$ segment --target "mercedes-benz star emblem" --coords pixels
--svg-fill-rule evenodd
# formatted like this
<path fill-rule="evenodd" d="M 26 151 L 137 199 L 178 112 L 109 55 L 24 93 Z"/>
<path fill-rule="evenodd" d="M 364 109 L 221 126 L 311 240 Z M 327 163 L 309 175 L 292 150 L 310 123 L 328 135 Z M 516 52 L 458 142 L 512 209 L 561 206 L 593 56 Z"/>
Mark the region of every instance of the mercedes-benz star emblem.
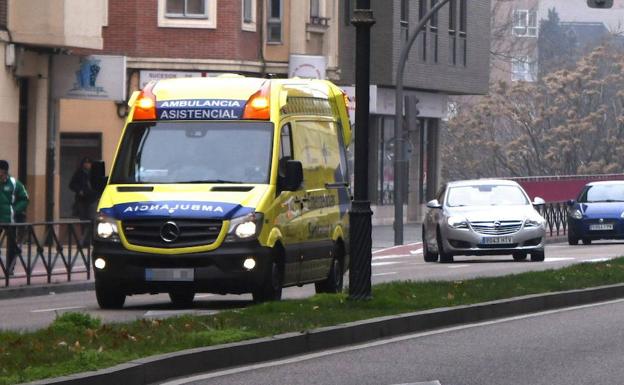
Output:
<path fill-rule="evenodd" d="M 499 221 L 495 221 L 494 224 L 495 227 L 499 227 L 501 226 L 501 222 Z"/>
<path fill-rule="evenodd" d="M 168 221 L 161 226 L 160 233 L 161 239 L 167 243 L 171 243 L 175 241 L 179 238 L 180 234 L 180 230 L 176 223 L 172 221 Z"/>

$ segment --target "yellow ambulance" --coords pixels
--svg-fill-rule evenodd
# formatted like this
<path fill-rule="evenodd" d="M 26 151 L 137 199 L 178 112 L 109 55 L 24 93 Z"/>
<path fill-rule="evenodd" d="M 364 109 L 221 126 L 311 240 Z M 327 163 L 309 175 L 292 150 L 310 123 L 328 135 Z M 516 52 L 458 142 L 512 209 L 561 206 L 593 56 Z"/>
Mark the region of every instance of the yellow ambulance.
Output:
<path fill-rule="evenodd" d="M 345 94 L 331 82 L 322 80 L 249 78 L 235 75 L 225 75 L 217 78 L 168 79 L 151 83 L 131 97 L 129 114 L 108 179 L 94 170 L 96 180 L 104 180 L 94 231 L 93 257 L 97 300 L 101 308 L 121 308 L 127 295 L 146 293 L 168 293 L 174 305 L 189 306 L 197 292 L 252 294 L 255 301 L 280 300 L 283 287 L 315 283 L 317 293 L 342 291 L 344 273 L 348 265 L 348 214 L 351 199 L 346 152 L 352 136 Z"/>

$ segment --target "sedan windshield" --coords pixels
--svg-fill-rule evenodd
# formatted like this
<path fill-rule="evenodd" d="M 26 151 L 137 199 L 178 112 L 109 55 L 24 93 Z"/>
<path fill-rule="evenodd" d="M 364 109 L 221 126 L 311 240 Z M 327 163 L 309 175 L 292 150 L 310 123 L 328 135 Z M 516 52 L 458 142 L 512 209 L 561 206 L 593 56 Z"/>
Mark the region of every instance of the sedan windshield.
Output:
<path fill-rule="evenodd" d="M 451 187 L 448 192 L 447 203 L 448 207 L 477 206 L 521 205 L 526 205 L 529 203 L 527 198 L 519 186 L 507 185 L 475 185 L 473 186 L 463 186 Z"/>
<path fill-rule="evenodd" d="M 579 199 L 579 202 L 587 203 L 598 202 L 620 202 L 624 201 L 624 184 L 599 184 L 589 186 L 584 190 Z"/>
<path fill-rule="evenodd" d="M 273 124 L 265 122 L 159 122 L 157 123 L 133 123 L 127 127 L 111 178 L 111 184 L 129 183 L 248 183 L 261 184 L 268 183 L 272 148 Z"/>

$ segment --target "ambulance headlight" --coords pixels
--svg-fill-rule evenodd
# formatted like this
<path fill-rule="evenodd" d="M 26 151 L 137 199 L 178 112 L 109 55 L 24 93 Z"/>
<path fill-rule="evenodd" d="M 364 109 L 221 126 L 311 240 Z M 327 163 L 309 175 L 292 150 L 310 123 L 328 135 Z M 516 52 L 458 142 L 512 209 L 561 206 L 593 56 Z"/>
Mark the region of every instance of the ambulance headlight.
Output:
<path fill-rule="evenodd" d="M 252 213 L 245 216 L 231 219 L 228 234 L 225 241 L 249 240 L 256 238 L 260 233 L 263 221 L 263 215 L 260 213 Z"/>
<path fill-rule="evenodd" d="M 117 225 L 115 219 L 100 213 L 97 217 L 95 224 L 95 234 L 98 239 L 102 240 L 119 241 L 119 235 Z"/>

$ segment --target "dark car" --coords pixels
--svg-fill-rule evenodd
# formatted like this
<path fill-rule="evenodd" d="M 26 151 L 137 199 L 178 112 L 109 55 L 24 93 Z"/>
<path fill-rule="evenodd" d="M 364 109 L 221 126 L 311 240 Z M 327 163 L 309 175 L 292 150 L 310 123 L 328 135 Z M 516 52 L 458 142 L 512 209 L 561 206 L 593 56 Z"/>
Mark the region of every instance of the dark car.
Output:
<path fill-rule="evenodd" d="M 580 239 L 584 244 L 591 244 L 592 240 L 609 239 L 624 239 L 624 181 L 602 181 L 589 183 L 584 187 L 576 201 L 572 200 L 568 202 L 568 240 L 570 245 L 577 245 Z"/>

